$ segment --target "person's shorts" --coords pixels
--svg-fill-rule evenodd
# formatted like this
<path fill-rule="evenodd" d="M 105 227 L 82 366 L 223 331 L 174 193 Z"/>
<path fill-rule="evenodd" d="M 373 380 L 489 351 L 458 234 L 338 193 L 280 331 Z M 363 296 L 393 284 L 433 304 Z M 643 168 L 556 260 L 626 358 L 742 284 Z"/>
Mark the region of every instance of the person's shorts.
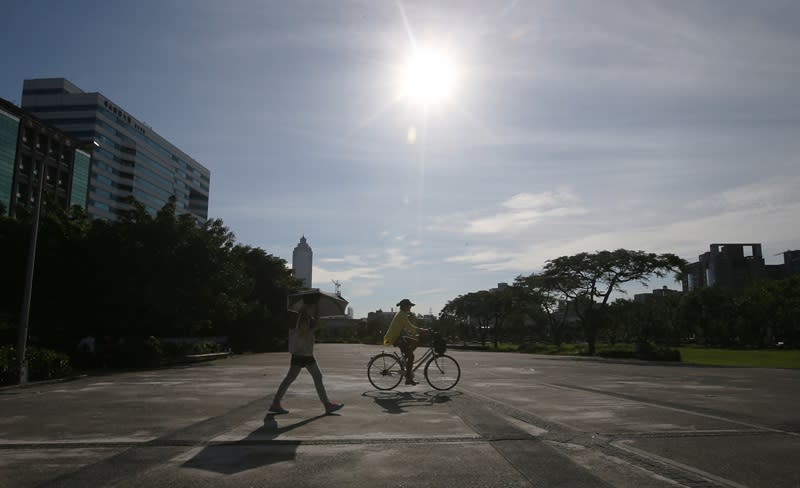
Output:
<path fill-rule="evenodd" d="M 291 357 L 291 366 L 305 367 L 310 365 L 316 362 L 315 358 L 312 356 L 308 356 L 294 355 L 294 353 Z"/>
<path fill-rule="evenodd" d="M 418 340 L 407 336 L 400 336 L 393 344 L 400 349 L 403 353 L 412 352 L 416 348 L 418 344 Z"/>

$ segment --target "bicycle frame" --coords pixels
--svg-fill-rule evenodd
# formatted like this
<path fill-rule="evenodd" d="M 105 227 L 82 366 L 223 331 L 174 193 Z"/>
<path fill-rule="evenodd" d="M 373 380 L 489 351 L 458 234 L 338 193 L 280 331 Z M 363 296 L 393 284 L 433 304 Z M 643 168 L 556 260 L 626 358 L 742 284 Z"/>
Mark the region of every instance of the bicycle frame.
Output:
<path fill-rule="evenodd" d="M 438 334 L 427 348 L 423 347 L 420 348 L 421 353 L 419 358 L 411 364 L 407 363 L 401 351 L 396 349 L 388 351 L 384 348 L 381 352 L 370 359 L 367 368 L 367 375 L 370 383 L 379 390 L 390 390 L 396 387 L 403 377 L 413 377 L 413 373 L 418 370 L 424 365 L 425 379 L 432 388 L 442 391 L 451 389 L 457 384 L 461 373 L 460 367 L 455 359 L 445 354 L 443 350 L 441 354 L 436 352 L 441 345 L 441 340 Z M 412 383 L 407 381 L 407 385 Z"/>
<path fill-rule="evenodd" d="M 432 344 L 425 353 L 425 354 L 415 361 L 411 372 L 416 372 L 427 360 L 435 354 Z M 398 354 L 396 351 L 392 351 L 392 353 L 398 360 L 402 366 L 403 375 L 407 374 L 406 373 L 406 364 L 405 359 L 402 354 Z"/>

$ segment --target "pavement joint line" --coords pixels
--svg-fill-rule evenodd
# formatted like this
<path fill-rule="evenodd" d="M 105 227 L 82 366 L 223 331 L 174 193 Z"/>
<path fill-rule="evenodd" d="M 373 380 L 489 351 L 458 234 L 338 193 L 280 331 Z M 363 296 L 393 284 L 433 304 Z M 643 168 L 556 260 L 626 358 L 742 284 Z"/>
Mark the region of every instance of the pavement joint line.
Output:
<path fill-rule="evenodd" d="M 658 456 L 654 457 L 643 451 L 634 452 L 615 445 L 631 437 L 637 437 L 636 432 L 629 435 L 582 432 L 560 423 L 553 423 L 543 420 L 523 410 L 479 393 L 462 389 L 465 393 L 482 398 L 487 403 L 498 406 L 512 417 L 540 428 L 544 425 L 552 425 L 563 426 L 561 430 L 551 429 L 537 438 L 545 442 L 572 443 L 591 449 L 596 448 L 610 456 L 623 459 L 636 467 L 665 478 L 678 484 L 691 488 L 706 488 L 713 487 L 740 488 L 736 485 L 726 484 L 709 473 L 707 477 L 700 474 L 704 471 L 677 463 L 671 464 L 660 460 Z M 734 431 L 736 435 L 761 434 L 782 435 L 782 432 L 775 432 L 775 428 L 743 431 Z M 688 435 L 671 437 L 693 437 Z M 662 433 L 643 433 L 660 435 Z M 531 422 L 531 418 L 539 420 Z M 541 383 L 546 386 L 552 385 Z M 567 389 L 561 386 L 557 387 Z"/>
<path fill-rule="evenodd" d="M 554 421 L 549 421 L 541 418 L 531 413 L 477 392 L 461 388 L 460 390 L 472 396 L 479 397 L 486 403 L 492 404 L 501 408 L 511 417 L 529 424 L 549 432 L 568 432 L 577 433 L 581 432 L 568 425 Z"/>
<path fill-rule="evenodd" d="M 633 447 L 627 444 L 633 441 L 627 440 L 620 440 L 610 443 L 610 446 L 633 454 L 637 456 L 647 458 L 677 469 L 683 471 L 691 473 L 704 479 L 711 482 L 727 488 L 747 488 L 746 486 L 691 466 L 645 451 Z"/>
<path fill-rule="evenodd" d="M 692 415 L 699 416 L 730 423 L 741 425 L 762 431 L 768 431 L 794 437 L 800 437 L 800 433 L 791 431 L 778 429 L 750 422 L 741 421 L 710 413 L 705 413 L 701 411 L 687 409 L 687 407 L 670 405 L 668 402 L 661 404 L 639 398 L 632 395 L 611 392 L 584 387 L 569 385 L 545 383 L 540 383 L 541 385 L 567 390 L 582 391 L 591 393 L 604 395 L 616 398 L 620 398 L 636 402 L 640 404 L 662 409 L 669 410 Z"/>
<path fill-rule="evenodd" d="M 474 397 L 486 398 L 484 402 L 473 402 L 471 407 L 455 404 L 451 407 L 463 422 L 488 441 L 493 448 L 512 467 L 533 486 L 577 486 L 608 487 L 609 485 L 559 450 L 546 442 L 548 434 L 536 435 L 524 431 L 522 427 L 510 421 L 516 419 L 544 430 L 530 419 L 532 415 L 493 399 L 478 394 Z M 474 395 L 471 391 L 460 389 L 470 396 Z M 557 471 L 558 479 L 553 477 Z M 556 470 L 548 469 L 557 466 Z M 542 425 L 548 423 L 541 420 Z M 542 472 L 544 466 L 549 467 Z"/>
<path fill-rule="evenodd" d="M 490 439 L 478 436 L 470 437 L 444 437 L 434 438 L 424 437 L 402 438 L 344 439 L 279 439 L 224 441 L 183 440 L 177 439 L 165 441 L 119 442 L 71 442 L 49 443 L 10 443 L 0 445 L 0 450 L 62 450 L 85 449 L 116 449 L 174 447 L 231 447 L 254 446 L 286 446 L 345 445 L 415 444 L 461 444 L 484 443 L 503 441 L 528 440 L 513 437 Z"/>
<path fill-rule="evenodd" d="M 740 437 L 757 435 L 762 436 L 766 435 L 783 436 L 783 433 L 776 432 L 769 430 L 736 430 L 714 431 L 705 431 L 699 430 L 697 431 L 685 431 L 669 432 L 665 431 L 653 432 L 619 432 L 603 433 L 603 435 L 613 439 L 648 438 L 661 438 L 665 439 L 672 438 L 720 437 Z"/>
<path fill-rule="evenodd" d="M 675 466 L 657 461 L 648 456 L 644 456 L 610 445 L 599 446 L 600 451 L 608 456 L 619 459 L 641 469 L 666 479 L 672 482 L 688 488 L 700 488 L 719 487 L 720 484 L 686 471 L 680 469 Z"/>

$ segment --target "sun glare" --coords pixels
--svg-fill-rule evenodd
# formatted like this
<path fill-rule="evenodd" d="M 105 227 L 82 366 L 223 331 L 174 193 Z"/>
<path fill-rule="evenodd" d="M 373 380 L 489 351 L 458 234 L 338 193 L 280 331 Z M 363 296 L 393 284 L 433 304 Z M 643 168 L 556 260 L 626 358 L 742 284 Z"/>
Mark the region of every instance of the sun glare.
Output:
<path fill-rule="evenodd" d="M 448 99 L 452 96 L 456 75 L 456 71 L 451 58 L 445 51 L 435 48 L 418 46 L 411 54 L 404 68 L 402 84 L 402 96 L 409 100 L 426 106 L 438 104 Z"/>

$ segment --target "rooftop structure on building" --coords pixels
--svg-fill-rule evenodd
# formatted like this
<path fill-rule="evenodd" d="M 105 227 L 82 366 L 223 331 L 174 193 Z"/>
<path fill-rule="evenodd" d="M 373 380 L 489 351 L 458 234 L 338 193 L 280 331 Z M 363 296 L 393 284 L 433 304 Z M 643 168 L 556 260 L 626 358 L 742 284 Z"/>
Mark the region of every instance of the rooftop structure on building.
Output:
<path fill-rule="evenodd" d="M 96 92 L 86 93 L 65 78 L 27 79 L 23 82 L 22 108 L 80 141 L 95 142 L 99 145 L 92 153 L 87 209 L 91 217 L 114 220 L 119 212 L 131 208 L 126 202 L 132 196 L 153 214 L 166 204 L 172 195 L 176 198 L 176 212 L 190 214 L 204 221 L 208 216 L 210 171 L 148 126 L 102 94 Z"/>
<path fill-rule="evenodd" d="M 33 210 L 41 183 L 42 199 L 65 209 L 74 206 L 86 208 L 90 159 L 90 149 L 64 132 L 48 124 L 6 100 L 0 98 L 0 205 L 5 213 L 13 216 L 23 208 Z"/>

